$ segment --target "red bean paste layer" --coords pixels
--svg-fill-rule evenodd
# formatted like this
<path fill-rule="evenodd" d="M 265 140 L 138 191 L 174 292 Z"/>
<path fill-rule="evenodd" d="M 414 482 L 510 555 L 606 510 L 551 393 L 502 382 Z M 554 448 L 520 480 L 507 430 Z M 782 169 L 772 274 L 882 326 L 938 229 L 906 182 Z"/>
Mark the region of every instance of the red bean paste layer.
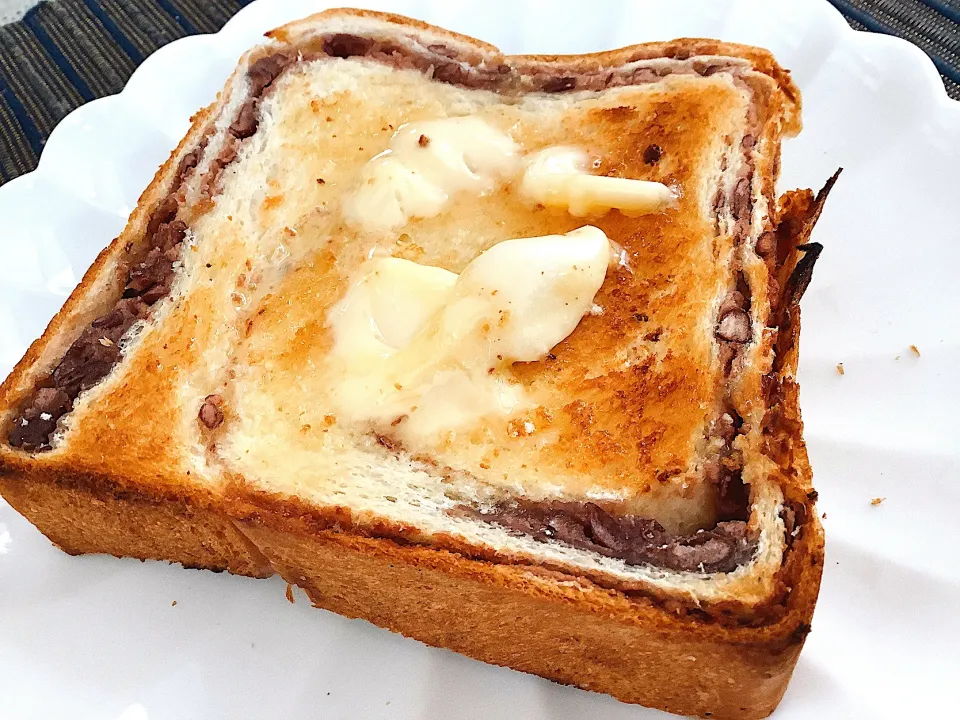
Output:
<path fill-rule="evenodd" d="M 499 525 L 512 534 L 531 537 L 542 542 L 557 542 L 580 550 L 591 551 L 604 556 L 623 560 L 629 565 L 650 565 L 671 570 L 707 573 L 726 572 L 733 570 L 753 555 L 755 543 L 748 538 L 747 525 L 742 521 L 719 522 L 713 529 L 703 530 L 687 535 L 669 533 L 655 520 L 632 515 L 613 515 L 591 502 L 549 501 L 545 502 L 517 501 L 488 510 L 475 510 L 470 514 L 475 518 Z"/>

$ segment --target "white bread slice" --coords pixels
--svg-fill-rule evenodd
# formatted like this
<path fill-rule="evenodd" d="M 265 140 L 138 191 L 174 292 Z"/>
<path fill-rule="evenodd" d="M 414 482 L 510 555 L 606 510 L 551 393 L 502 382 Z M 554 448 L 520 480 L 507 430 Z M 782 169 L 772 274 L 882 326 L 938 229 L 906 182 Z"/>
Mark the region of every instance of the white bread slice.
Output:
<path fill-rule="evenodd" d="M 202 142 L 197 169 L 182 176 L 180 216 L 189 227 L 170 294 L 123 338 L 124 358 L 65 415 L 47 453 L 0 447 L 0 488 L 13 504 L 68 550 L 113 552 L 261 574 L 272 567 L 307 588 L 315 602 L 472 655 L 670 710 L 757 718 L 773 710 L 808 630 L 819 579 L 822 541 L 799 424 L 795 383 L 798 291 L 810 275 L 795 246 L 807 237 L 821 205 L 806 193 L 789 197 L 779 210 L 773 192 L 781 135 L 799 130 L 799 98 L 788 77 L 764 51 L 708 41 L 676 41 L 575 58 L 507 58 L 489 46 L 405 19 L 355 11 L 332 11 L 272 32 L 272 42 L 245 55 L 216 104 L 204 114 L 144 196 L 124 235 L 106 250 L 67 305 L 3 386 L 0 399 L 8 423 L 82 330 L 120 292 L 130 255 L 136 256 L 152 213 L 179 177 L 177 165 Z M 326 359 L 331 341 L 326 319 L 372 248 L 457 272 L 489 245 L 511 238 L 569 231 L 586 223 L 560 210 L 531 209 L 509 185 L 392 233 L 372 234 L 343 220 L 341 198 L 355 190 L 362 168 L 405 122 L 472 114 L 511 136 L 526 153 L 563 143 L 587 147 L 601 159 L 599 172 L 664 181 L 682 190 L 677 209 L 633 219 L 614 212 L 593 220 L 629 254 L 631 267 L 609 275 L 598 299 L 604 314 L 586 318 L 547 360 L 507 370 L 546 411 L 533 421 L 550 432 L 512 432 L 527 417 L 489 418 L 457 433 L 407 447 L 365 423 L 344 423 L 331 409 Z M 750 558 L 728 572 L 681 571 L 633 562 L 508 530 L 473 513 L 517 500 L 601 503 L 609 512 L 655 519 L 671 533 L 710 529 L 724 513 L 708 466 L 717 461 L 717 423 L 732 407 L 742 422 L 724 457 L 735 456 L 749 496 Z M 518 657 L 477 623 L 458 625 L 453 604 L 477 591 L 491 619 L 498 591 L 526 613 L 569 609 L 566 625 L 544 621 Z M 733 373 L 716 332 L 723 306 L 739 283 L 749 289 L 750 341 L 736 343 Z M 252 136 L 240 138 L 230 129 L 249 105 L 250 67 L 279 53 L 289 61 L 253 108 L 257 118 Z M 380 607 L 365 577 L 399 572 L 393 608 Z M 616 662 L 586 657 L 626 629 L 633 634 Z M 147 525 L 126 506 L 115 523 L 114 501 L 163 515 Z M 680 678 L 683 658 L 700 655 L 695 671 Z M 575 650 L 558 642 L 556 632 L 578 638 Z M 657 160 L 646 162 L 643 149 L 657 144 Z M 427 584 L 415 579 L 427 571 L 441 574 Z M 608 624 L 586 629 L 600 614 Z M 443 602 L 429 599 L 441 584 Z"/>

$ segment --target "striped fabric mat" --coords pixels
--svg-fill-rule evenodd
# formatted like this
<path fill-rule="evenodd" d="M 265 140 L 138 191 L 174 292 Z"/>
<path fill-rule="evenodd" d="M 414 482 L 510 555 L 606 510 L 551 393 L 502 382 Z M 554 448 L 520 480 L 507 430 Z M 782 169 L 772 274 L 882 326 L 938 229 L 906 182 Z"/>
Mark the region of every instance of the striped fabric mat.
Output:
<path fill-rule="evenodd" d="M 134 69 L 158 47 L 186 35 L 216 32 L 229 18 L 252 0 L 57 0 L 42 3 L 28 12 L 22 21 L 0 27 L 0 184 L 35 168 L 46 139 L 60 119 L 83 102 L 120 91 Z M 895 34 L 916 43 L 933 58 L 950 96 L 960 100 L 960 0 L 830 0 L 856 29 Z"/>
<path fill-rule="evenodd" d="M 35 168 L 46 139 L 58 122 L 73 109 L 90 100 L 120 91 L 136 67 L 159 47 L 186 35 L 216 32 L 250 0 L 57 0 L 42 3 L 28 12 L 21 21 L 0 27 L 0 184 Z"/>

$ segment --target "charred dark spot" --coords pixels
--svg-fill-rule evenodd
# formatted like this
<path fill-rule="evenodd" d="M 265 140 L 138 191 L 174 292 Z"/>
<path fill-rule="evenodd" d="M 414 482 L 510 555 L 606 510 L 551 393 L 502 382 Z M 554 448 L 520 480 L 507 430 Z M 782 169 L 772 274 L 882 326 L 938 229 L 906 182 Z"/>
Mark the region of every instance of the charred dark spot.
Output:
<path fill-rule="evenodd" d="M 811 625 L 807 623 L 799 623 L 792 632 L 790 638 L 791 638 L 791 642 L 795 644 L 803 642 L 812 629 Z"/>
<path fill-rule="evenodd" d="M 645 164 L 650 165 L 656 164 L 662 158 L 662 150 L 660 146 L 656 144 L 650 144 L 645 150 L 643 156 L 643 160 Z"/>
<path fill-rule="evenodd" d="M 788 278 L 784 291 L 785 303 L 787 307 L 794 307 L 798 305 L 811 280 L 814 267 L 823 249 L 820 243 L 812 242 L 797 247 L 798 250 L 804 253 Z"/>

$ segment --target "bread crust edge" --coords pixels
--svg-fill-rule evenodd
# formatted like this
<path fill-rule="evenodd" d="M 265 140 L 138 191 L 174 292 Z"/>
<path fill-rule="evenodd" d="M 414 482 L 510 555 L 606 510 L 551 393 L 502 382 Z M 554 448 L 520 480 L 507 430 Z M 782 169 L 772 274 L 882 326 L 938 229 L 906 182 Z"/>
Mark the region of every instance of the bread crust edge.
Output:
<path fill-rule="evenodd" d="M 44 473 L 9 473 L 0 469 L 0 495 L 59 548 L 72 555 L 99 554 L 176 562 L 186 567 L 253 577 L 270 577 L 275 571 L 256 546 L 223 511 L 218 497 L 208 491 L 181 489 L 164 493 L 151 493 L 102 478 L 67 472 L 54 476 Z"/>
<path fill-rule="evenodd" d="M 315 606 L 368 622 L 433 646 L 447 648 L 481 661 L 539 675 L 557 682 L 611 695 L 622 701 L 686 715 L 747 720 L 766 717 L 776 708 L 787 686 L 807 634 L 819 586 L 823 544 L 819 525 L 813 525 L 789 561 L 797 582 L 787 602 L 787 611 L 776 623 L 760 628 L 730 627 L 680 615 L 645 598 L 631 598 L 575 577 L 533 567 L 493 564 L 434 549 L 329 530 L 313 533 L 294 529 L 296 519 L 266 512 L 236 497 L 232 510 L 244 532 L 256 543 L 284 579 L 303 588 Z"/>

